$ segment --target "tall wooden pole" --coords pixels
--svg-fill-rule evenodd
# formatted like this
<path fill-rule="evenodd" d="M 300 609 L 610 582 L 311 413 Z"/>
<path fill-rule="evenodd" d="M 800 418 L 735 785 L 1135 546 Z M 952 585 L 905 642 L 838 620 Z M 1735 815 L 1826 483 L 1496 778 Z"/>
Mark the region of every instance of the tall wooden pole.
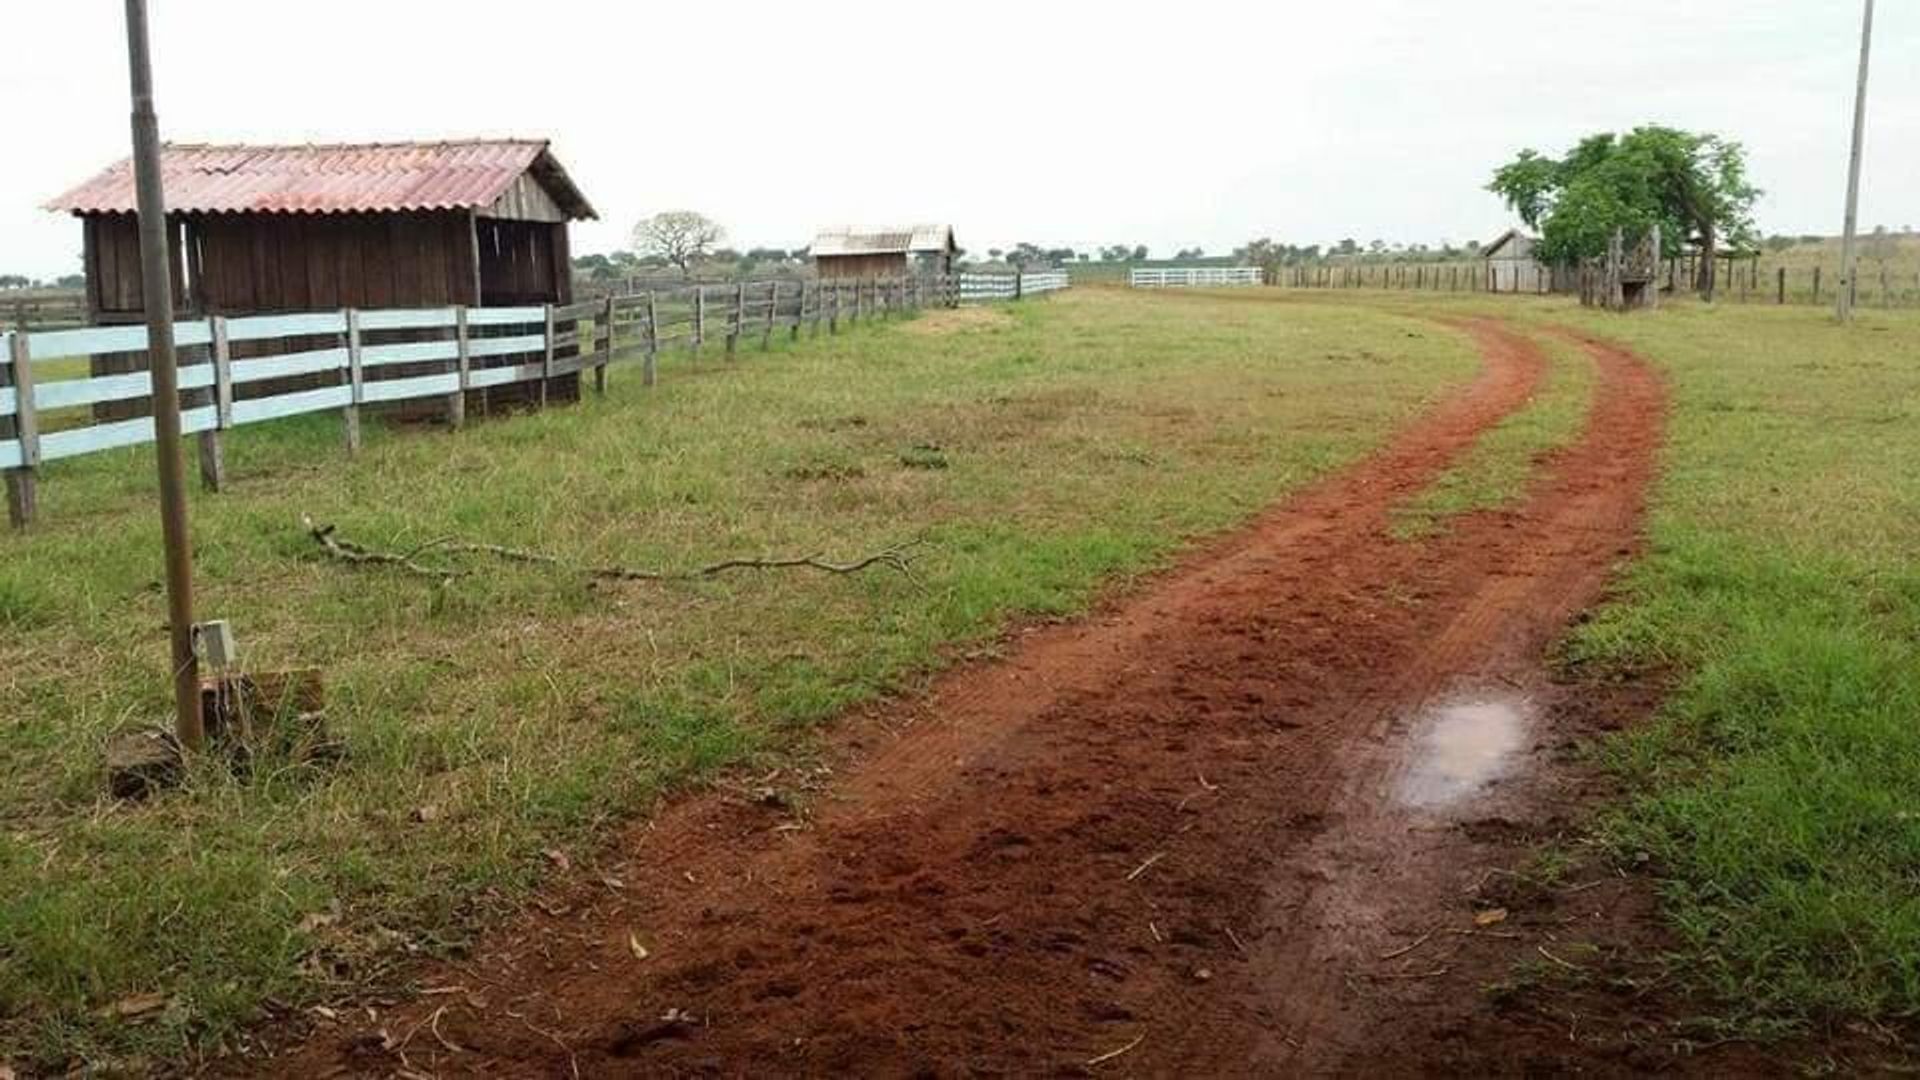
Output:
<path fill-rule="evenodd" d="M 1853 125 L 1841 259 L 1841 279 L 1837 304 L 1837 316 L 1842 322 L 1851 321 L 1856 285 L 1857 266 L 1855 252 L 1859 190 L 1864 137 L 1865 115 L 1874 6 L 1874 0 L 1865 0 L 1863 25 Z"/>
<path fill-rule="evenodd" d="M 199 750 L 204 742 L 197 663 L 193 646 L 193 614 L 190 541 L 188 531 L 176 354 L 173 332 L 173 301 L 157 120 L 154 107 L 145 0 L 126 0 L 132 111 L 133 162 L 136 180 L 144 307 L 146 312 L 165 560 L 177 737 L 187 751 Z"/>

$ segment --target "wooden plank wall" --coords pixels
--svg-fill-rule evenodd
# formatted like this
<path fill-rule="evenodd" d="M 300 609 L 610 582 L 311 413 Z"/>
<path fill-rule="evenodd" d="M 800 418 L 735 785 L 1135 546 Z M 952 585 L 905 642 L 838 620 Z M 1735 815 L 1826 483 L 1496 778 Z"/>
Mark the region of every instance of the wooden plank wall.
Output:
<path fill-rule="evenodd" d="M 345 307 L 378 308 L 477 304 L 467 214 L 457 212 L 434 213 L 319 215 L 309 214 L 201 215 L 190 219 L 189 235 L 197 239 L 203 277 L 198 291 L 209 314 L 252 314 L 324 310 Z"/>
<path fill-rule="evenodd" d="M 92 320 L 98 322 L 120 322 L 137 321 L 144 309 L 143 290 L 137 216 L 132 214 L 92 215 L 83 219 L 83 257 L 87 271 L 87 303 Z M 173 220 L 169 231 L 172 242 L 172 267 L 176 306 L 184 310 L 189 307 L 187 291 L 188 279 L 183 263 L 182 227 L 179 221 Z"/>
<path fill-rule="evenodd" d="M 825 256 L 815 259 L 817 275 L 822 279 L 861 279 L 901 277 L 908 273 L 908 259 L 904 253 L 874 254 Z"/>

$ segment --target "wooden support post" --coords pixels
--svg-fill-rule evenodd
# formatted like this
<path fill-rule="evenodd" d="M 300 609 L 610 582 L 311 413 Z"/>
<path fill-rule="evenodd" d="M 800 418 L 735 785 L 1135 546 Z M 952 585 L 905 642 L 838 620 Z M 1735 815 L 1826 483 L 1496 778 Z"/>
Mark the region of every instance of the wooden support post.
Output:
<path fill-rule="evenodd" d="M 604 396 L 607 388 L 608 369 L 614 352 L 615 317 L 615 300 L 610 294 L 604 300 L 596 322 L 596 336 L 602 339 L 597 345 L 594 377 L 596 394 Z"/>
<path fill-rule="evenodd" d="M 233 427 L 234 392 L 231 365 L 231 351 L 226 317 L 213 316 L 209 318 L 212 341 L 211 347 L 215 366 L 215 399 L 218 428 L 224 431 Z"/>
<path fill-rule="evenodd" d="M 468 321 L 468 309 L 464 304 L 455 307 L 455 332 L 456 354 L 455 363 L 456 389 L 448 395 L 445 404 L 446 423 L 451 431 L 461 430 L 465 425 L 466 398 L 470 381 L 471 359 L 471 342 Z"/>
<path fill-rule="evenodd" d="M 741 334 L 744 315 L 745 295 L 745 283 L 736 283 L 734 301 L 729 317 L 725 342 L 725 354 L 730 359 L 736 355 L 738 340 Z"/>
<path fill-rule="evenodd" d="M 544 328 L 544 343 L 541 378 L 539 388 L 539 406 L 545 408 L 549 401 L 549 385 L 552 378 L 556 350 L 555 343 L 556 329 L 553 304 L 543 304 Z"/>
<path fill-rule="evenodd" d="M 658 334 L 658 314 L 655 293 L 650 290 L 646 295 L 646 329 L 645 350 L 643 362 L 643 386 L 652 387 L 656 384 L 657 370 Z"/>
<path fill-rule="evenodd" d="M 1821 290 L 1822 268 L 1817 265 L 1813 268 L 1812 283 L 1812 300 L 1814 304 L 1820 303 Z"/>
<path fill-rule="evenodd" d="M 212 403 L 216 410 L 215 427 L 196 433 L 199 467 L 203 489 L 212 492 L 223 490 L 225 473 L 221 432 L 229 426 L 231 415 L 230 347 L 225 319 L 217 316 L 210 319 L 211 340 L 208 349 L 208 361 L 213 367 L 214 385 L 208 389 L 192 391 L 187 399 L 188 406 L 197 408 Z"/>
<path fill-rule="evenodd" d="M 696 286 L 694 296 L 691 350 L 696 359 L 704 342 L 705 302 L 705 295 L 704 286 Z"/>
<path fill-rule="evenodd" d="M 778 310 L 780 282 L 777 278 L 768 283 L 768 296 L 760 348 L 764 352 L 769 350 Z"/>
<path fill-rule="evenodd" d="M 361 345 L 360 312 L 356 309 L 347 309 L 345 313 L 347 361 L 347 377 L 350 394 L 349 403 L 342 409 L 346 447 L 349 453 L 357 453 L 361 446 L 361 423 L 360 408 L 364 393 Z"/>
<path fill-rule="evenodd" d="M 809 284 L 803 278 L 801 285 L 798 308 L 790 328 L 789 341 L 798 341 L 800 334 L 801 324 L 805 320 L 809 290 Z"/>
<path fill-rule="evenodd" d="M 1786 268 L 1783 266 L 1777 269 L 1777 303 L 1784 306 L 1786 302 L 1786 287 L 1787 275 Z"/>
<path fill-rule="evenodd" d="M 829 336 L 837 334 L 838 317 L 841 303 L 841 282 L 836 279 L 830 287 L 831 293 L 831 306 L 827 313 L 827 328 Z"/>
<path fill-rule="evenodd" d="M 33 521 L 37 501 L 38 429 L 28 335 L 22 330 L 7 336 L 8 341 L 4 378 L 0 378 L 0 386 L 11 386 L 15 395 L 15 414 L 10 417 L 0 417 L 0 437 L 18 440 L 21 465 L 4 470 L 10 523 L 17 528 L 25 528 Z"/>

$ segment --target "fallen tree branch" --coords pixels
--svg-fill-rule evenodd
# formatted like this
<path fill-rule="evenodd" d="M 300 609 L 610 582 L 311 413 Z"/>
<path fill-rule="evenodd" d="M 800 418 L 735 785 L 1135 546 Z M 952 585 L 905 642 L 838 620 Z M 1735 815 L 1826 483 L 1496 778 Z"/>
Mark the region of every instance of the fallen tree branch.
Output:
<path fill-rule="evenodd" d="M 302 523 L 308 533 L 331 558 L 360 565 L 373 564 L 395 566 L 408 572 L 442 581 L 469 573 L 464 569 L 432 567 L 414 561 L 411 554 L 404 554 L 376 551 L 337 537 L 333 525 L 316 525 L 310 517 L 302 514 Z"/>
<path fill-rule="evenodd" d="M 331 558 L 355 564 L 392 566 L 416 575 L 445 581 L 475 572 L 467 567 L 430 565 L 418 561 L 418 557 L 429 552 L 490 555 L 505 561 L 553 567 L 604 580 L 633 581 L 673 581 L 713 577 L 730 571 L 804 568 L 840 575 L 856 573 L 877 566 L 892 568 L 912 578 L 911 563 L 921 542 L 915 541 L 889 547 L 850 561 L 834 563 L 820 554 L 792 557 L 730 558 L 681 571 L 619 566 L 580 566 L 540 551 L 442 536 L 403 553 L 381 551 L 338 537 L 334 525 L 316 525 L 309 515 L 302 515 L 303 527 Z"/>

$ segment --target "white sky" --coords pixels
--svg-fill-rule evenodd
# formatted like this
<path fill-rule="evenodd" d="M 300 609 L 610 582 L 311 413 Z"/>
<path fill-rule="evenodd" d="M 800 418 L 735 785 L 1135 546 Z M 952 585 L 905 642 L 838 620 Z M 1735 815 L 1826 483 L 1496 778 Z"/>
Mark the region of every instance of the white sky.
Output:
<path fill-rule="evenodd" d="M 1483 186 L 1492 169 L 1524 145 L 1558 153 L 1584 133 L 1654 121 L 1730 134 L 1749 146 L 1766 231 L 1838 232 L 1859 16 L 1857 0 L 1356 0 L 1237 3 L 878 2 L 684 3 L 451 0 L 152 0 L 161 133 L 172 141 L 352 141 L 480 135 L 546 136 L 605 219 L 575 227 L 576 254 L 621 247 L 633 221 L 656 210 L 694 208 L 723 222 L 733 246 L 803 247 L 820 224 L 949 221 L 972 252 L 1028 240 L 1047 246 L 1146 243 L 1159 255 L 1190 244 L 1222 253 L 1258 234 L 1298 243 L 1487 239 L 1509 220 Z M 38 206 L 128 152 L 124 38 L 120 0 L 0 1 L 0 93 L 7 129 L 0 179 L 0 271 L 46 276 L 78 270 L 79 227 Z M 1862 222 L 1920 226 L 1920 2 L 1880 4 Z"/>

